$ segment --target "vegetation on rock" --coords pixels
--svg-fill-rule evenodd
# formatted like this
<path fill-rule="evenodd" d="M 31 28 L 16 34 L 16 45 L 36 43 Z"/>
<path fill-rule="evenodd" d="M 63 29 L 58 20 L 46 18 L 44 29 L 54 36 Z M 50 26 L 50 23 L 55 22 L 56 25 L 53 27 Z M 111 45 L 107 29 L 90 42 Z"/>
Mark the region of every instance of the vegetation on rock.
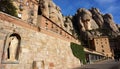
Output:
<path fill-rule="evenodd" d="M 4 12 L 13 16 L 17 17 L 17 12 L 16 11 L 17 9 L 13 4 L 12 0 L 0 0 L 0 11 Z"/>
<path fill-rule="evenodd" d="M 79 45 L 75 43 L 71 43 L 71 49 L 73 53 L 73 55 L 77 58 L 82 62 L 83 62 L 83 64 L 87 63 L 85 61 L 85 53 L 82 45 Z"/>

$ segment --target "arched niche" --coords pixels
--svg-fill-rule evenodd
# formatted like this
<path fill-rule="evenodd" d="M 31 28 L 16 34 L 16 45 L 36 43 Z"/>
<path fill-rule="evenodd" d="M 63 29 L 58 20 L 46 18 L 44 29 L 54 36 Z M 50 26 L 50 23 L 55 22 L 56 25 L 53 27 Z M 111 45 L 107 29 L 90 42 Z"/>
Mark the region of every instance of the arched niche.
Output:
<path fill-rule="evenodd" d="M 5 39 L 4 44 L 4 46 L 2 58 L 2 63 L 19 63 L 18 59 L 19 60 L 20 49 L 21 39 L 20 35 L 16 33 L 11 33 L 13 34 L 8 34 Z"/>

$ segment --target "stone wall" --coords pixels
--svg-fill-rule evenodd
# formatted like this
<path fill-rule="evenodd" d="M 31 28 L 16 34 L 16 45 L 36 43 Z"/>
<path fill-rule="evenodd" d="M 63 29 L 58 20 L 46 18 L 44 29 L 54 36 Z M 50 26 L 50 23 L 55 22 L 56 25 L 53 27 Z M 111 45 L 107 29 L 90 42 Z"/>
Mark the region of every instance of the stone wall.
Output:
<path fill-rule="evenodd" d="M 52 36 L 59 38 L 69 41 L 69 42 L 80 43 L 77 38 L 75 38 L 75 36 L 73 36 L 72 34 L 68 33 L 69 32 L 64 29 L 55 23 L 56 23 L 49 19 L 46 16 L 43 15 L 40 15 L 38 16 L 38 24 L 37 24 L 40 29 L 42 33 L 42 29 L 45 34 L 45 31 L 49 32 L 54 33 L 54 34 L 52 34 Z M 50 33 L 47 33 L 48 35 L 50 35 Z M 56 34 L 55 36 L 54 34 Z M 57 35 L 57 36 L 56 36 Z"/>
<path fill-rule="evenodd" d="M 73 55 L 70 46 L 70 41 L 65 40 L 57 37 L 55 37 L 51 35 L 45 34 L 46 31 L 43 30 L 28 24 L 18 19 L 5 14 L 0 12 L 0 63 L 0 68 L 3 69 L 65 69 L 74 68 L 78 66 L 80 66 L 80 61 L 76 58 Z M 6 61 L 6 63 L 2 63 L 3 57 L 4 56 L 3 52 L 5 47 L 6 41 L 6 36 L 7 38 L 9 34 L 14 34 L 12 33 L 16 33 L 20 35 L 21 39 L 20 46 L 20 50 L 18 59 L 18 63 L 10 63 Z M 51 34 L 48 32 L 47 32 L 47 33 Z M 54 33 L 53 35 L 55 35 Z"/>

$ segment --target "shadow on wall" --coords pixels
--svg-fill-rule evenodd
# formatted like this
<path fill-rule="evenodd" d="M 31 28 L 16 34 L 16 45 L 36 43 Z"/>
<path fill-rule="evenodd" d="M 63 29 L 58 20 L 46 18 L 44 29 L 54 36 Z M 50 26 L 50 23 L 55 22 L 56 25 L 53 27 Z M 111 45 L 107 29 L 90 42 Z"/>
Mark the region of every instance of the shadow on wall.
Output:
<path fill-rule="evenodd" d="M 71 41 L 71 49 L 74 56 L 80 60 L 80 63 L 86 64 L 85 57 L 85 53 L 82 45 L 77 45 L 79 44 L 73 43 Z"/>

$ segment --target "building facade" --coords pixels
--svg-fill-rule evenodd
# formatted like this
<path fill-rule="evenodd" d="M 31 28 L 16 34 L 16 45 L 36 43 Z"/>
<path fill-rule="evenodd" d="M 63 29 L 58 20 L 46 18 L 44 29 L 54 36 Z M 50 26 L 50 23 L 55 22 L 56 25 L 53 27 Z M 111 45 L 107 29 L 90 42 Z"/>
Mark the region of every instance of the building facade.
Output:
<path fill-rule="evenodd" d="M 28 23 L 36 25 L 37 23 L 38 7 L 38 1 L 36 0 L 14 0 L 13 3 L 14 5 L 17 9 L 17 14 L 19 18 Z"/>
<path fill-rule="evenodd" d="M 111 50 L 109 41 L 108 37 L 104 36 L 97 36 L 99 37 L 94 37 L 91 41 L 93 45 L 93 47 L 91 44 L 92 48 L 96 49 L 95 50 L 95 51 L 103 53 L 106 57 L 112 57 L 113 55 Z"/>

